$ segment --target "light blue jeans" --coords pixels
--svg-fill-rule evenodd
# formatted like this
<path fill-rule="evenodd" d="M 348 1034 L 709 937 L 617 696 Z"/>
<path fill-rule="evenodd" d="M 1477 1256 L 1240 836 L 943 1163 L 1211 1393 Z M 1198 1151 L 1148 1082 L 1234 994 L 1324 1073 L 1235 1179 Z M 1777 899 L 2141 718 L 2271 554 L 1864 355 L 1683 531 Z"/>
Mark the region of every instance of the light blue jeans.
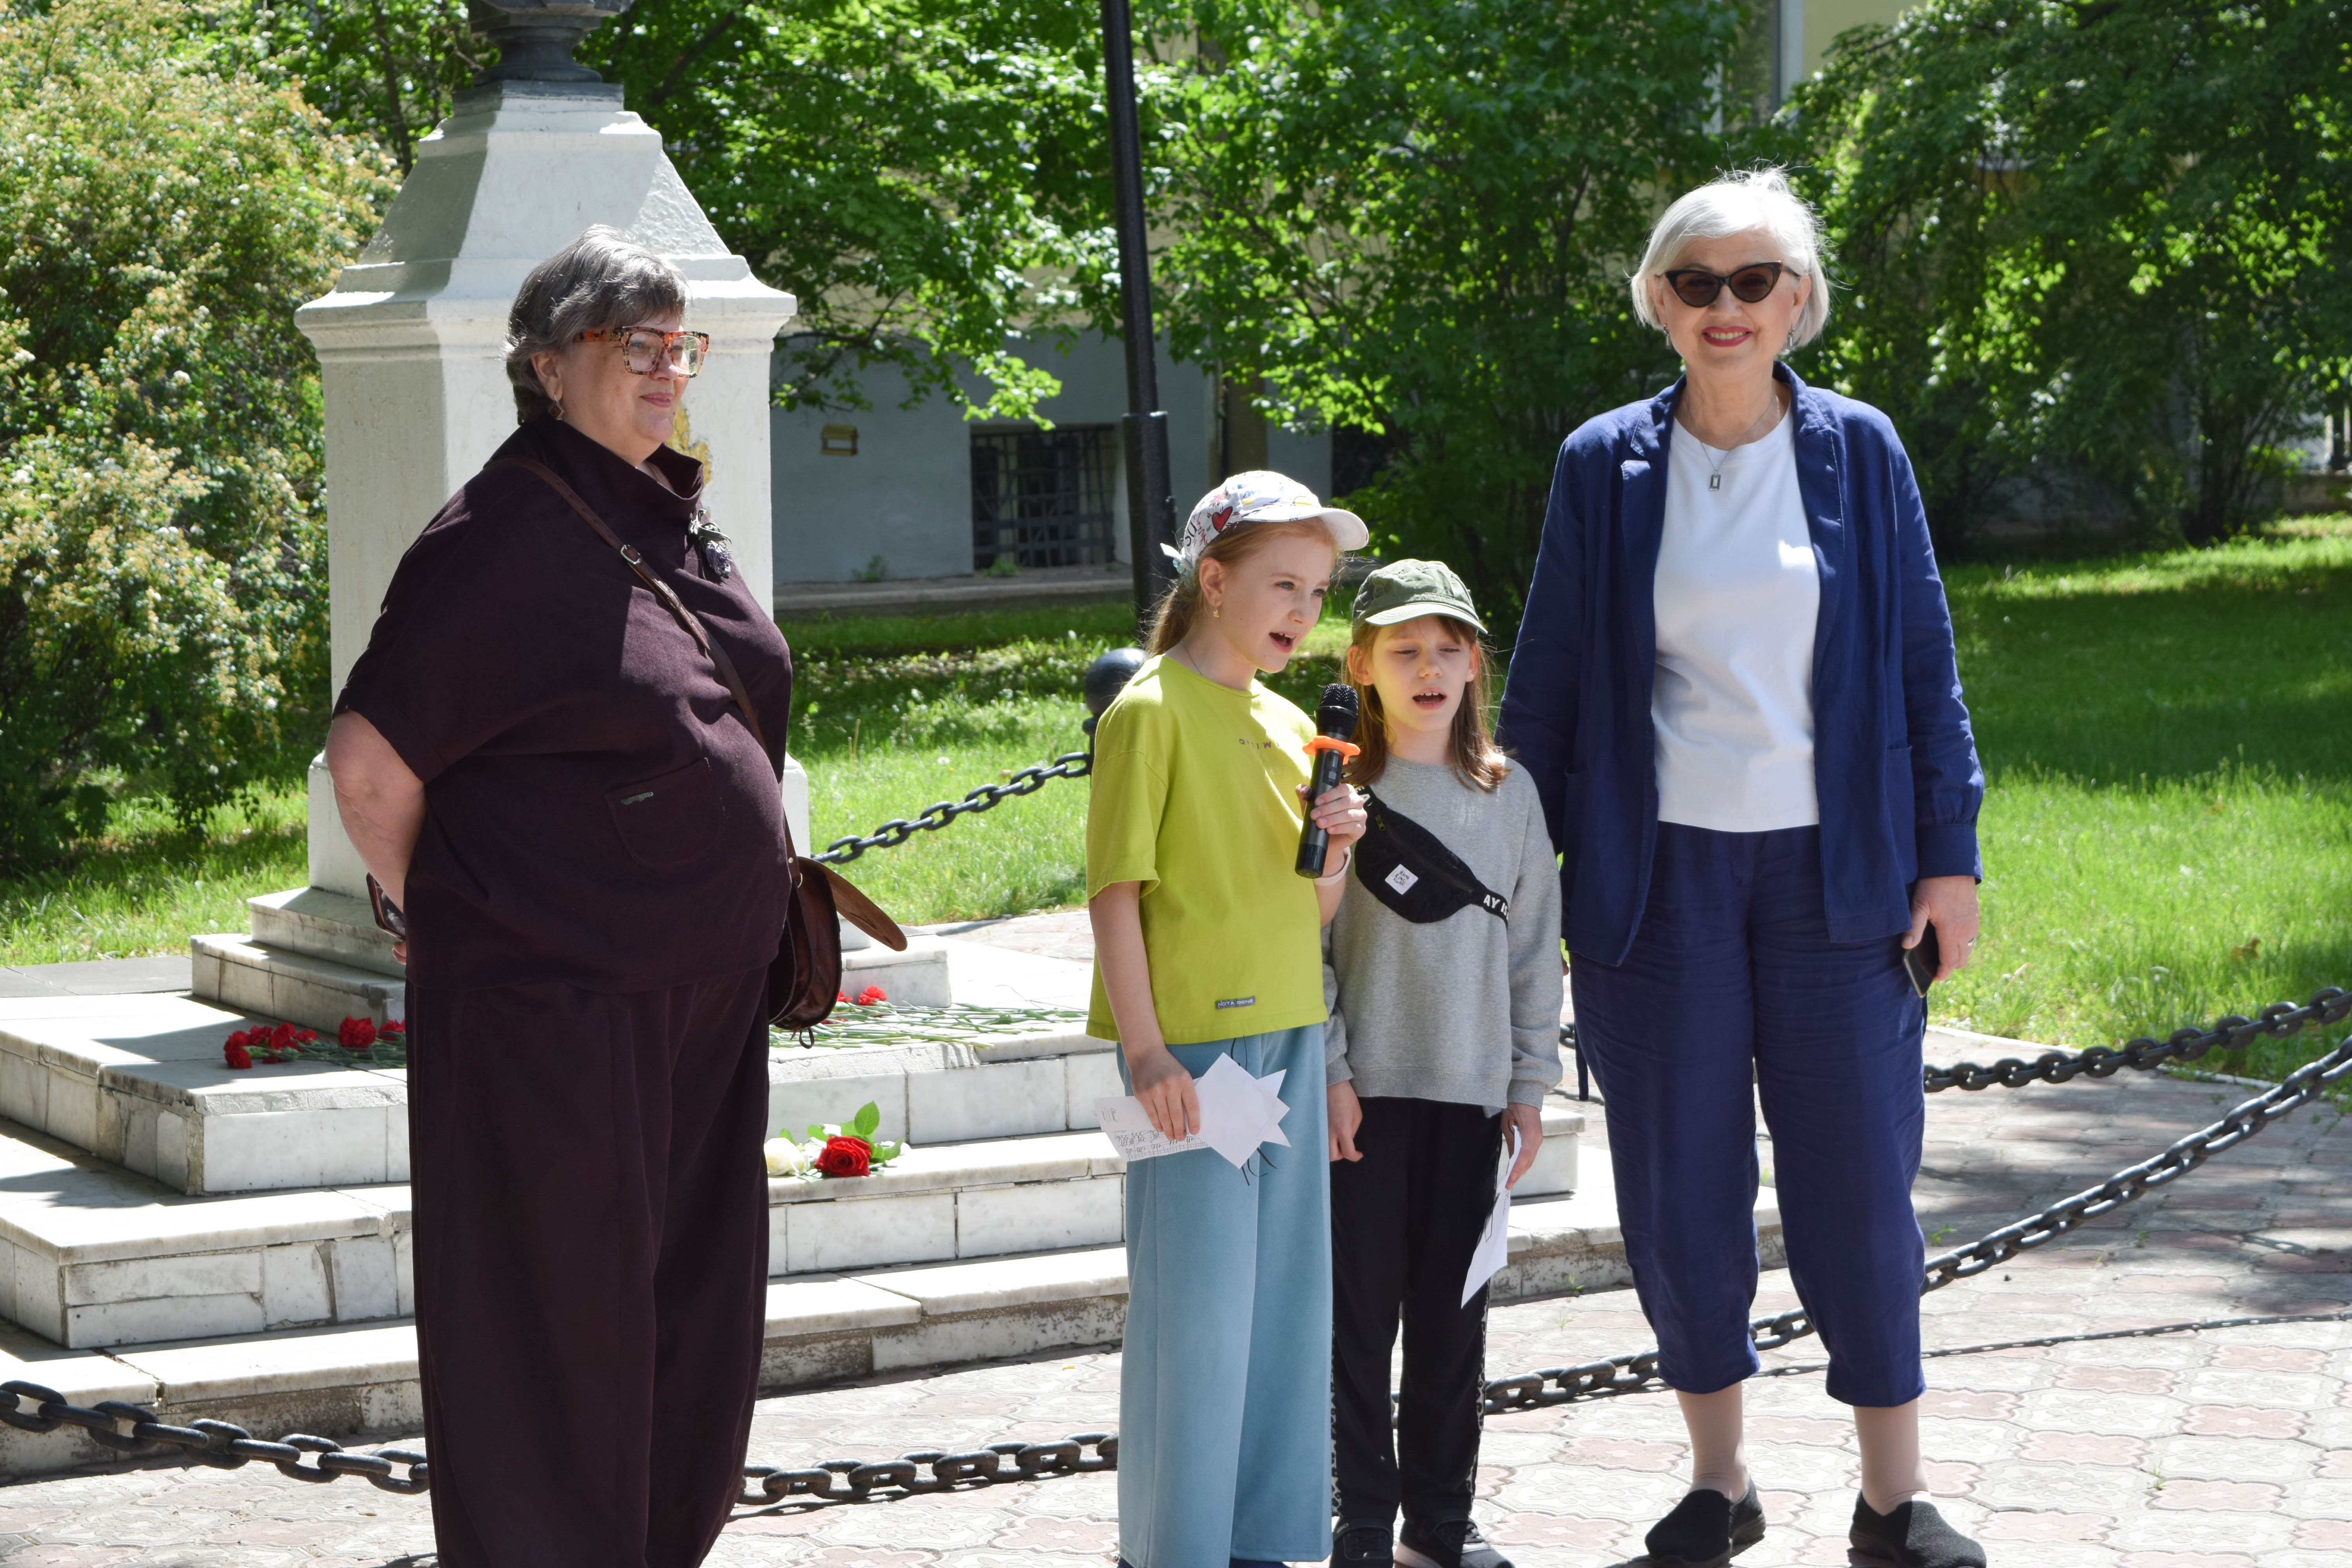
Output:
<path fill-rule="evenodd" d="M 1126 1226 L 1129 1294 L 1122 1365 L 1118 1479 L 1121 1556 L 1134 1568 L 1226 1568 L 1231 1558 L 1318 1563 L 1330 1553 L 1331 1279 L 1322 1026 L 1170 1048 L 1196 1079 L 1224 1054 L 1256 1077 L 1285 1069 L 1283 1131 L 1290 1147 L 1265 1146 L 1245 1173 L 1206 1148 L 1132 1163 L 1126 1173 Z"/>

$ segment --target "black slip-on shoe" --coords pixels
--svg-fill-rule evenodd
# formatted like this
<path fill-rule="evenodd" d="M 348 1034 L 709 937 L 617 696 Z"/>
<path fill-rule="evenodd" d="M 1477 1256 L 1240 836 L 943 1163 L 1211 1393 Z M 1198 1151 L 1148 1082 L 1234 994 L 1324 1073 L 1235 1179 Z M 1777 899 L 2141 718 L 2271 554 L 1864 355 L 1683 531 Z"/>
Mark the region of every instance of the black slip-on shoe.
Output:
<path fill-rule="evenodd" d="M 1509 1560 L 1486 1541 L 1469 1519 L 1440 1521 L 1423 1524 L 1408 1518 L 1404 1523 L 1392 1560 L 1410 1568 L 1514 1568 Z"/>
<path fill-rule="evenodd" d="M 1884 1516 L 1876 1512 L 1858 1495 L 1848 1542 L 1858 1552 L 1876 1563 L 1895 1564 L 1899 1568 L 1987 1568 L 1988 1558 L 1981 1546 L 1955 1529 L 1931 1503 L 1922 1499 L 1909 1500 Z"/>
<path fill-rule="evenodd" d="M 1765 1528 L 1764 1514 L 1753 1482 L 1737 1503 L 1711 1488 L 1701 1488 L 1687 1494 L 1666 1517 L 1651 1529 L 1644 1540 L 1645 1552 L 1655 1568 L 1722 1568 L 1735 1556 L 1761 1541 Z"/>
<path fill-rule="evenodd" d="M 1332 1568 L 1364 1568 L 1369 1565 L 1385 1568 L 1393 1563 L 1393 1532 L 1391 1524 L 1377 1521 L 1342 1521 L 1335 1530 Z"/>

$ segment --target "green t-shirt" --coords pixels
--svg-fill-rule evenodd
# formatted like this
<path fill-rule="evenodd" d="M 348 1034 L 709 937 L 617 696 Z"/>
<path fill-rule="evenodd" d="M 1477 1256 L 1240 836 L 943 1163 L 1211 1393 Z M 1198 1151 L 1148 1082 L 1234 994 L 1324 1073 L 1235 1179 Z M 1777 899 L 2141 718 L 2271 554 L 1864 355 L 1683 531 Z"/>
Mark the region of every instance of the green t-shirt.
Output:
<path fill-rule="evenodd" d="M 1292 1028 L 1325 1020 L 1318 901 L 1312 882 L 1293 869 L 1304 815 L 1297 789 L 1308 781 L 1312 721 L 1296 706 L 1255 682 L 1242 692 L 1205 679 L 1171 659 L 1149 658 L 1097 724 L 1087 833 L 1087 896 L 1118 882 L 1141 882 L 1139 910 L 1159 1024 L 1169 1044 L 1197 1044 Z M 1098 1038 L 1118 1038 L 1097 962 L 1087 1032 Z"/>

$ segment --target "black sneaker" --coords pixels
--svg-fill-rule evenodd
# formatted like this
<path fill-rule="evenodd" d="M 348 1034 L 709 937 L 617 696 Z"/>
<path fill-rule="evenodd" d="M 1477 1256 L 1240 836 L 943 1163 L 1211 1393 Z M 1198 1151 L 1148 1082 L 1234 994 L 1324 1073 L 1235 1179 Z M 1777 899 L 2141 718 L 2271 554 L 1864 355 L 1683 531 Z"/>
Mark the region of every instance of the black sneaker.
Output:
<path fill-rule="evenodd" d="M 1895 1564 L 1899 1568 L 1988 1568 L 1985 1550 L 1943 1520 L 1936 1507 L 1923 1499 L 1909 1500 L 1884 1516 L 1876 1512 L 1858 1495 L 1848 1542 L 1856 1552 L 1876 1563 Z"/>
<path fill-rule="evenodd" d="M 1648 1559 L 1656 1568 L 1722 1568 L 1735 1556 L 1757 1543 L 1764 1535 L 1765 1521 L 1758 1493 L 1752 1482 L 1744 1496 L 1736 1503 L 1711 1488 L 1701 1488 L 1687 1494 L 1666 1517 L 1651 1529 L 1643 1541 Z"/>
<path fill-rule="evenodd" d="M 1349 1565 L 1377 1565 L 1385 1568 L 1393 1563 L 1393 1538 L 1391 1524 L 1377 1521 L 1358 1521 L 1340 1523 L 1336 1530 L 1333 1553 L 1330 1562 L 1333 1568 L 1345 1568 Z"/>
<path fill-rule="evenodd" d="M 1424 1524 L 1407 1518 L 1394 1552 L 1394 1562 L 1413 1568 L 1514 1568 L 1509 1560 L 1486 1542 L 1469 1519 L 1444 1520 Z"/>

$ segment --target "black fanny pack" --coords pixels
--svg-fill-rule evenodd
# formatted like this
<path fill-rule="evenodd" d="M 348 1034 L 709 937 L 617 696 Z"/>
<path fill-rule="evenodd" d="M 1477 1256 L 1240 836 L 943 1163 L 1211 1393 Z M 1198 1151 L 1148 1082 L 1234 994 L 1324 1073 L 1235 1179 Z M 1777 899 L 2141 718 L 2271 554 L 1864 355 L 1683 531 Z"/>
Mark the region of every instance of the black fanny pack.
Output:
<path fill-rule="evenodd" d="M 1507 922 L 1508 900 L 1483 885 L 1466 864 L 1425 827 L 1366 792 L 1369 826 L 1354 852 L 1354 875 L 1369 892 L 1398 915 L 1413 923 L 1435 923 L 1475 903 Z"/>

